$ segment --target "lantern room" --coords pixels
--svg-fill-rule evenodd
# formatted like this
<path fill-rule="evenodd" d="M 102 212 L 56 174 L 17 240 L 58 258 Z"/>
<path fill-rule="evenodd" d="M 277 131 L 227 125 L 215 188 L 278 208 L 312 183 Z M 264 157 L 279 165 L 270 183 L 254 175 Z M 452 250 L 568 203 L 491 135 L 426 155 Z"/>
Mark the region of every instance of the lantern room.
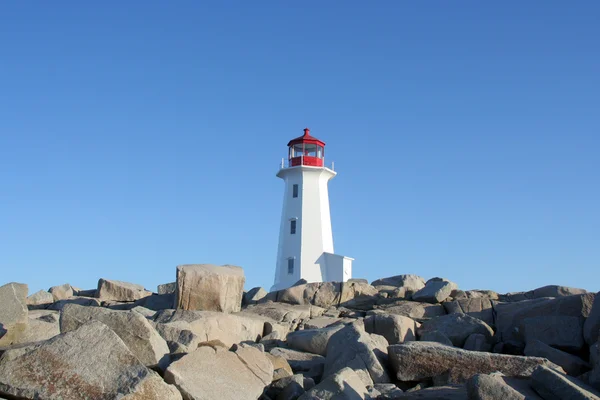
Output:
<path fill-rule="evenodd" d="M 288 144 L 289 150 L 289 167 L 304 165 L 307 166 L 323 167 L 324 163 L 324 151 L 325 143 L 318 139 L 310 135 L 310 130 L 307 128 L 304 129 L 304 135 L 291 140 Z"/>

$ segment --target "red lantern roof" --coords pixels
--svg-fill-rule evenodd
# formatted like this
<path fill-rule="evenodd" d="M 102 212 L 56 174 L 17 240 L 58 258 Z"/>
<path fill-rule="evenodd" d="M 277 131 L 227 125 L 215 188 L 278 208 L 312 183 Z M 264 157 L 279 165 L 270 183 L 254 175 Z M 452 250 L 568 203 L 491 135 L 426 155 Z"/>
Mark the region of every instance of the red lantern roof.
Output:
<path fill-rule="evenodd" d="M 310 129 L 306 128 L 304 130 L 304 135 L 291 140 L 288 144 L 288 147 L 296 144 L 305 143 L 316 144 L 318 145 L 325 146 L 325 142 L 322 141 L 310 135 Z"/>

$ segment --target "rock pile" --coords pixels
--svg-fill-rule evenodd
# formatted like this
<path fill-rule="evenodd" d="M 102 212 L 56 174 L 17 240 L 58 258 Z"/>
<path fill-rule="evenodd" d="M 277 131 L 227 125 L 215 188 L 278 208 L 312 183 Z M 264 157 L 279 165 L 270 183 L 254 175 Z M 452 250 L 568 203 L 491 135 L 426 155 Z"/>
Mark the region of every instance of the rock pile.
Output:
<path fill-rule="evenodd" d="M 362 279 L 346 282 L 304 283 L 270 294 L 260 287 L 244 292 L 244 271 L 236 266 L 185 265 L 177 267 L 175 282 L 159 285 L 155 293 L 135 284 L 100 278 L 96 290 L 82 290 L 66 284 L 28 295 L 27 284 L 10 283 L 0 287 L 0 399 L 120 399 L 124 400 L 217 399 L 307 400 L 316 399 L 546 399 L 600 399 L 600 296 L 578 289 L 552 285 L 521 293 L 498 294 L 487 290 L 460 290 L 457 284 L 441 277 L 426 280 L 416 275 L 401 275 L 380 279 L 369 284 Z"/>

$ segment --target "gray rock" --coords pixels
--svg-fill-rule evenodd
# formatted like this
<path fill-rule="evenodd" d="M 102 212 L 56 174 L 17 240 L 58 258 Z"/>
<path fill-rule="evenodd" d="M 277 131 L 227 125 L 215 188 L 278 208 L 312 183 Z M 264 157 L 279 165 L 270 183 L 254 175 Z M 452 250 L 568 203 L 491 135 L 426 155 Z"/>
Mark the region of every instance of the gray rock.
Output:
<path fill-rule="evenodd" d="M 483 321 L 490 326 L 494 326 L 494 319 L 493 306 L 491 300 L 486 297 L 478 297 L 474 298 L 469 298 L 451 301 L 452 302 L 444 302 L 443 305 L 448 314 L 459 313 L 465 314 Z"/>
<path fill-rule="evenodd" d="M 60 330 L 58 318 L 58 312 L 45 310 L 31 310 L 28 316 L 29 319 L 27 327 L 23 335 L 19 337 L 17 342 L 21 344 L 41 342 L 52 338 L 60 334 Z"/>
<path fill-rule="evenodd" d="M 592 386 L 598 390 L 600 390 L 600 341 L 590 348 L 590 359 L 593 365 L 593 369 L 590 375 L 589 382 Z"/>
<path fill-rule="evenodd" d="M 462 349 L 473 351 L 487 352 L 491 352 L 492 348 L 489 338 L 482 334 L 478 333 L 473 333 L 468 336 Z"/>
<path fill-rule="evenodd" d="M 483 373 L 487 374 L 498 371 L 507 376 L 518 377 L 529 377 L 537 365 L 548 365 L 554 368 L 561 368 L 542 358 L 516 356 L 469 351 L 430 342 L 408 342 L 404 344 L 388 346 L 388 352 L 390 363 L 399 381 L 418 381 L 434 377 L 439 378 L 439 382 L 444 381 L 448 383 L 463 383 L 476 374 Z"/>
<path fill-rule="evenodd" d="M 364 320 L 365 331 L 369 333 L 374 333 L 385 337 L 389 344 L 395 344 L 416 340 L 416 332 L 415 321 L 408 317 L 391 314 L 376 314 L 368 316 Z"/>
<path fill-rule="evenodd" d="M 155 327 L 157 331 L 164 340 L 168 342 L 177 343 L 179 351 L 190 352 L 196 349 L 201 342 L 205 341 L 190 330 L 175 323 L 173 324 L 169 324 L 155 323 Z"/>
<path fill-rule="evenodd" d="M 85 289 L 87 290 L 76 289 L 72 287 L 75 296 L 96 298 L 96 295 L 97 289 Z"/>
<path fill-rule="evenodd" d="M 438 331 L 444 334 L 452 342 L 454 346 L 463 347 L 468 336 L 474 333 L 479 333 L 484 335 L 489 342 L 494 334 L 492 329 L 484 322 L 468 315 L 455 313 L 433 318 L 422 323 L 421 327 L 417 330 L 419 335 L 432 331 Z"/>
<path fill-rule="evenodd" d="M 60 300 L 53 303 L 47 307 L 48 310 L 61 311 L 66 305 L 71 304 L 90 307 L 99 307 L 101 304 L 99 300 L 95 298 L 80 297 L 70 298 L 71 299 Z"/>
<path fill-rule="evenodd" d="M 430 304 L 411 301 L 396 301 L 393 303 L 379 306 L 378 308 L 390 314 L 402 315 L 419 321 L 444 315 L 446 315 L 446 312 L 443 306 L 439 304 Z"/>
<path fill-rule="evenodd" d="M 63 300 L 70 298 L 74 296 L 74 293 L 72 288 L 70 284 L 67 283 L 59 286 L 55 286 L 51 287 L 48 291 L 53 297 L 54 301 Z"/>
<path fill-rule="evenodd" d="M 7 350 L 0 359 L 0 393 L 20 398 L 58 400 L 98 399 L 98 400 L 119 398 L 125 400 L 181 400 L 181 396 L 175 387 L 166 384 L 158 374 L 142 365 L 135 355 L 131 353 L 120 338 L 109 328 L 100 322 L 94 321 L 82 326 L 78 330 L 57 336 L 39 345 L 23 349 Z"/>
<path fill-rule="evenodd" d="M 546 298 L 529 300 L 513 303 L 500 303 L 495 305 L 496 319 L 495 323 L 497 331 L 496 333 L 498 341 L 524 346 L 525 340 L 522 330 L 523 321 L 528 318 L 542 317 L 574 317 L 581 321 L 578 326 L 585 320 L 589 314 L 594 300 L 594 294 L 588 293 L 587 294 L 567 296 L 550 299 Z M 567 327 L 572 323 L 572 318 L 566 322 L 557 325 Z M 537 337 L 535 338 L 548 344 L 544 338 Z"/>
<path fill-rule="evenodd" d="M 327 344 L 330 338 L 338 331 L 343 328 L 343 325 L 338 325 L 330 328 L 316 329 L 308 329 L 292 332 L 287 335 L 287 342 L 289 347 L 296 350 L 317 354 L 324 356 L 326 355 Z"/>
<path fill-rule="evenodd" d="M 304 329 L 320 329 L 336 325 L 353 322 L 356 319 L 342 318 L 333 318 L 322 316 L 323 317 L 312 318 L 307 321 L 303 323 Z"/>
<path fill-rule="evenodd" d="M 150 296 L 145 297 L 133 303 L 133 307 L 140 306 L 156 311 L 175 308 L 176 295 L 172 293 L 168 294 L 154 294 Z"/>
<path fill-rule="evenodd" d="M 325 361 L 325 357 L 318 355 L 285 348 L 274 348 L 269 352 L 271 355 L 284 358 L 288 363 L 294 372 L 300 372 L 309 371 L 315 368 L 323 368 Z"/>
<path fill-rule="evenodd" d="M 576 379 L 567 376 L 544 366 L 538 366 L 533 372 L 531 379 L 531 386 L 546 400 L 577 400 L 581 399 L 592 400 L 600 400 L 600 393 L 596 392 L 593 388 L 586 385 L 582 382 Z"/>
<path fill-rule="evenodd" d="M 469 290 L 465 292 L 467 296 L 467 298 L 471 299 L 472 298 L 487 298 L 491 300 L 498 300 L 499 296 L 497 292 L 490 290 Z"/>
<path fill-rule="evenodd" d="M 371 336 L 366 332 L 357 324 L 351 324 L 344 327 L 331 336 L 327 345 L 324 373 L 323 376 L 326 377 L 333 375 L 345 367 L 349 367 L 354 370 L 366 386 L 371 386 L 375 383 L 389 383 L 390 379 L 382 361 L 386 357 L 384 353 L 387 349 L 381 349 L 381 343 L 377 341 L 376 335 Z M 387 342 L 382 345 L 386 346 Z M 382 336 L 381 339 L 385 340 Z"/>
<path fill-rule="evenodd" d="M 7 346 L 17 342 L 24 333 L 27 328 L 28 318 L 27 298 L 28 290 L 28 285 L 13 282 L 0 286 L 0 329 L 0 346 Z"/>
<path fill-rule="evenodd" d="M 410 291 L 415 292 L 425 287 L 425 280 L 421 277 L 416 275 L 408 274 L 404 274 L 376 280 L 372 282 L 372 286 L 382 286 L 403 287 Z"/>
<path fill-rule="evenodd" d="M 41 290 L 29 296 L 28 296 L 26 301 L 27 305 L 35 306 L 42 305 L 46 305 L 51 304 L 54 300 L 54 298 L 52 294 L 46 291 L 42 290 Z"/>
<path fill-rule="evenodd" d="M 186 399 L 255 400 L 259 398 L 263 392 L 264 387 L 270 383 L 273 375 L 273 368 L 271 363 L 265 355 L 255 348 L 249 347 L 240 348 L 235 352 L 219 347 L 203 346 L 184 356 L 170 365 L 165 372 L 165 381 L 176 385 Z"/>
<path fill-rule="evenodd" d="M 502 374 L 492 373 L 494 374 L 476 374 L 467 381 L 467 385 L 468 398 L 472 400 L 529 400 L 542 399 L 531 389 L 526 387 L 528 384 L 517 386 L 513 387 Z"/>
<path fill-rule="evenodd" d="M 350 368 L 344 368 L 325 378 L 317 385 L 299 397 L 299 400 L 362 400 L 366 398 L 368 392 L 366 387 L 357 373 Z"/>
<path fill-rule="evenodd" d="M 554 348 L 538 340 L 533 340 L 527 342 L 524 352 L 525 356 L 532 356 L 545 358 L 558 365 L 564 369 L 564 371 L 573 376 L 578 376 L 586 372 L 592 368 L 587 362 L 576 356 Z"/>
<path fill-rule="evenodd" d="M 455 283 L 442 278 L 432 278 L 426 282 L 425 287 L 414 293 L 412 296 L 412 301 L 425 302 L 434 304 L 436 303 L 440 303 L 450 296 L 453 290 L 458 289 L 458 287 Z"/>
<path fill-rule="evenodd" d="M 600 333 L 600 296 L 600 291 L 595 297 L 591 310 L 585 322 L 584 327 L 584 336 L 586 343 L 590 346 L 597 342 L 600 338 L 599 331 Z"/>
<path fill-rule="evenodd" d="M 101 279 L 98 282 L 98 287 L 96 293 L 96 297 L 102 301 L 132 302 L 148 296 L 152 295 L 152 292 L 146 291 L 143 286 L 131 283 L 113 280 Z"/>
<path fill-rule="evenodd" d="M 209 311 L 162 310 L 158 312 L 155 317 L 155 322 L 176 326 L 182 329 L 186 329 L 192 332 L 204 341 L 219 340 L 228 346 L 245 341 L 249 341 L 256 342 L 262 337 L 265 327 L 264 321 L 242 316 Z"/>
<path fill-rule="evenodd" d="M 245 280 L 244 272 L 241 267 L 228 265 L 218 266 L 207 264 L 200 264 L 196 265 L 181 265 L 177 267 L 177 292 L 176 309 L 193 310 L 216 311 L 230 313 L 240 311 Z"/>
<path fill-rule="evenodd" d="M 569 287 L 556 285 L 548 285 L 533 290 L 526 295 L 526 297 L 531 298 L 535 298 L 554 297 L 552 298 L 561 297 L 582 294 L 588 293 L 583 289 Z"/>
<path fill-rule="evenodd" d="M 289 331 L 295 331 L 302 322 L 311 318 L 313 314 L 313 310 L 314 306 L 308 305 L 293 305 L 281 303 L 274 303 L 271 302 L 248 306 L 242 313 L 245 314 L 254 314 L 266 317 L 287 326 Z"/>
<path fill-rule="evenodd" d="M 552 346 L 571 351 L 579 351 L 584 347 L 585 343 L 583 335 L 583 318 L 572 316 L 542 316 L 530 317 L 522 319 L 518 328 L 521 335 L 524 339 L 525 343 L 538 340 Z"/>
<path fill-rule="evenodd" d="M 378 391 L 383 398 L 399 398 L 397 397 L 403 396 L 403 391 L 394 384 L 392 383 L 388 383 L 386 384 L 374 384 L 373 388 Z"/>
<path fill-rule="evenodd" d="M 446 386 L 440 386 L 427 388 L 411 392 L 407 392 L 400 398 L 403 400 L 467 400 L 467 393 L 465 385 L 448 385 Z"/>
<path fill-rule="evenodd" d="M 266 290 L 261 287 L 255 287 L 246 292 L 243 297 L 243 301 L 245 305 L 256 304 L 268 294 Z"/>
<path fill-rule="evenodd" d="M 140 306 L 136 306 L 131 309 L 131 310 L 140 314 L 146 318 L 154 320 L 153 319 L 156 314 L 156 311 Z"/>
<path fill-rule="evenodd" d="M 172 283 L 161 284 L 157 286 L 157 292 L 159 295 L 170 294 L 175 294 L 177 290 L 177 282 L 170 282 Z"/>
<path fill-rule="evenodd" d="M 425 332 L 420 336 L 419 340 L 423 342 L 433 342 L 453 347 L 453 344 L 447 336 L 441 332 L 436 330 L 432 330 L 434 331 L 429 331 Z"/>
<path fill-rule="evenodd" d="M 304 393 L 304 377 L 300 373 L 295 375 L 289 375 L 274 381 L 269 387 L 266 392 L 266 395 L 271 399 L 278 399 L 285 400 L 292 399 L 294 400 Z"/>
<path fill-rule="evenodd" d="M 60 329 L 62 333 L 73 331 L 90 321 L 98 321 L 103 323 L 113 330 L 123 341 L 132 353 L 135 354 L 142 363 L 147 366 L 156 366 L 170 352 L 167 343 L 158 333 L 146 318 L 137 312 L 127 311 L 116 311 L 98 307 L 87 307 L 71 304 L 64 307 L 61 314 L 60 321 Z"/>

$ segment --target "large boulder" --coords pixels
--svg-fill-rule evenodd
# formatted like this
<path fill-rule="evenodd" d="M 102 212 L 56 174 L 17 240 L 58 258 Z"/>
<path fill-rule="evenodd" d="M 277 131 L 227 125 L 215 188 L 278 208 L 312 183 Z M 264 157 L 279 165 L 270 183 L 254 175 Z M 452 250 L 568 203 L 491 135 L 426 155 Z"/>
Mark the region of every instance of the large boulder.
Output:
<path fill-rule="evenodd" d="M 28 325 L 23 335 L 18 338 L 18 343 L 20 344 L 40 342 L 47 340 L 60 334 L 59 318 L 59 314 L 57 311 L 43 310 L 30 310 L 28 316 Z"/>
<path fill-rule="evenodd" d="M 389 383 L 390 379 L 382 360 L 386 358 L 386 348 L 382 348 L 380 340 L 364 331 L 359 324 L 349 324 L 331 336 L 327 345 L 326 354 L 325 367 L 323 376 L 327 377 L 336 373 L 345 367 L 350 367 L 355 371 L 366 386 L 371 386 L 375 383 Z"/>
<path fill-rule="evenodd" d="M 90 321 L 99 321 L 105 324 L 115 332 L 127 346 L 132 353 L 135 354 L 142 363 L 147 366 L 156 366 L 170 352 L 167 343 L 159 334 L 145 317 L 136 312 L 130 311 L 116 311 L 98 307 L 87 307 L 71 304 L 64 307 L 61 314 L 60 321 L 60 329 L 62 333 L 73 331 Z"/>
<path fill-rule="evenodd" d="M 48 291 L 53 297 L 54 301 L 63 300 L 70 298 L 74 296 L 74 292 L 73 289 L 70 284 L 66 283 L 66 284 L 51 287 Z"/>
<path fill-rule="evenodd" d="M 498 371 L 507 376 L 520 377 L 529 377 L 537 365 L 548 365 L 554 368 L 561 368 L 542 358 L 517 356 L 470 351 L 447 346 L 431 342 L 409 342 L 402 344 L 388 346 L 388 352 L 390 363 L 399 381 L 418 381 L 435 377 L 439 384 L 448 383 L 464 383 L 474 375 L 481 373 L 487 374 Z"/>
<path fill-rule="evenodd" d="M 446 312 L 443 306 L 439 304 L 431 304 L 409 301 L 400 300 L 392 303 L 378 306 L 375 311 L 380 310 L 384 311 L 385 313 L 405 316 L 413 319 L 419 321 L 425 320 L 431 318 L 437 317 L 442 315 L 446 315 Z"/>
<path fill-rule="evenodd" d="M 594 293 L 568 296 L 549 299 L 543 298 L 510 303 L 500 303 L 494 306 L 496 317 L 495 321 L 497 340 L 503 342 L 525 347 L 523 328 L 527 325 L 533 326 L 530 331 L 535 332 L 535 324 L 542 322 L 541 318 L 546 319 L 560 331 L 560 326 L 568 328 L 577 320 L 576 326 L 582 326 L 583 321 L 588 317 L 594 301 Z M 575 337 L 569 336 L 567 346 L 573 348 L 583 346 L 583 332 L 579 332 Z M 536 339 L 546 343 L 551 337 L 555 337 L 557 333 L 556 329 L 551 329 L 546 336 L 543 332 L 536 332 Z M 552 319 L 548 317 L 571 317 L 565 318 Z"/>
<path fill-rule="evenodd" d="M 264 289 L 261 287 L 256 287 L 251 289 L 243 295 L 243 304 L 245 305 L 256 304 L 262 299 L 267 296 L 268 292 Z"/>
<path fill-rule="evenodd" d="M 484 297 L 476 297 L 472 298 L 469 298 L 451 301 L 452 302 L 444 302 L 443 305 L 448 314 L 459 313 L 465 314 L 483 321 L 490 326 L 494 326 L 494 317 L 493 306 L 490 298 Z"/>
<path fill-rule="evenodd" d="M 152 292 L 145 290 L 143 286 L 131 283 L 114 280 L 103 279 L 99 279 L 97 289 L 95 293 L 95 297 L 104 302 L 105 301 L 132 302 L 148 296 L 152 295 Z"/>
<path fill-rule="evenodd" d="M 444 334 L 451 341 L 454 346 L 463 347 L 468 336 L 475 333 L 483 334 L 490 341 L 495 332 L 484 322 L 468 315 L 455 313 L 430 319 L 422 323 L 417 332 L 420 336 L 427 332 L 438 331 Z"/>
<path fill-rule="evenodd" d="M 28 318 L 27 298 L 28 290 L 28 285 L 13 282 L 0 287 L 0 346 L 7 346 L 18 341 L 20 336 L 23 335 L 27 328 Z"/>
<path fill-rule="evenodd" d="M 595 297 L 591 310 L 585 322 L 584 327 L 584 336 L 586 343 L 590 346 L 597 342 L 600 338 L 599 331 L 600 333 L 600 291 Z"/>
<path fill-rule="evenodd" d="M 364 318 L 364 324 L 366 332 L 373 333 L 383 336 L 387 340 L 389 344 L 396 344 L 408 341 L 416 340 L 416 330 L 415 321 L 408 317 L 391 314 L 374 314 Z"/>
<path fill-rule="evenodd" d="M 325 378 L 317 385 L 300 396 L 298 400 L 361 400 L 367 398 L 368 391 L 364 383 L 355 371 L 347 367 L 341 369 L 335 373 Z"/>
<path fill-rule="evenodd" d="M 263 320 L 218 312 L 208 311 L 162 310 L 158 312 L 155 317 L 155 322 L 191 331 L 204 341 L 219 340 L 228 346 L 245 341 L 251 341 L 256 342 L 263 336 L 265 324 Z"/>
<path fill-rule="evenodd" d="M 531 386 L 546 400 L 560 400 L 575 399 L 600 400 L 600 393 L 595 390 L 591 387 L 586 385 L 578 379 L 572 378 L 560 373 L 545 366 L 539 365 L 533 372 L 531 378 Z"/>
<path fill-rule="evenodd" d="M 218 346 L 202 346 L 171 364 L 165 372 L 165 380 L 175 385 L 183 394 L 185 399 L 206 400 L 218 399 L 223 400 L 257 400 L 261 395 L 265 387 L 272 382 L 273 366 L 267 357 L 260 350 L 250 347 L 240 347 L 234 352 Z"/>
<path fill-rule="evenodd" d="M 78 330 L 57 336 L 37 346 L 6 351 L 0 359 L 0 395 L 12 396 L 16 398 L 56 400 L 102 399 L 145 400 L 182 400 L 181 395 L 176 388 L 165 383 L 157 373 L 145 367 L 110 328 L 98 321 L 93 321 L 81 326 Z"/>
<path fill-rule="evenodd" d="M 177 282 L 172 282 L 164 284 L 159 284 L 157 287 L 157 293 L 158 295 L 171 294 L 175 294 L 177 290 Z"/>
<path fill-rule="evenodd" d="M 26 302 L 28 306 L 35 306 L 48 305 L 54 302 L 54 298 L 52 294 L 43 290 L 41 290 L 29 296 L 28 295 Z"/>
<path fill-rule="evenodd" d="M 562 367 L 567 374 L 574 376 L 578 376 L 586 372 L 591 369 L 590 365 L 579 357 L 554 348 L 538 340 L 527 341 L 527 344 L 523 352 L 527 356 L 542 357 Z"/>
<path fill-rule="evenodd" d="M 235 314 L 238 315 L 245 315 L 252 314 L 264 317 L 285 325 L 289 331 L 294 331 L 305 321 L 311 318 L 322 315 L 323 310 L 319 307 L 308 305 L 293 305 L 282 303 L 268 302 L 249 306 L 240 313 Z"/>
<path fill-rule="evenodd" d="M 343 328 L 343 325 L 337 325 L 329 328 L 317 329 L 306 329 L 292 332 L 287 335 L 287 343 L 290 348 L 301 351 L 308 352 L 325 356 L 329 339 L 338 331 Z"/>
<path fill-rule="evenodd" d="M 47 307 L 48 310 L 61 311 L 66 305 L 70 304 L 74 304 L 84 306 L 93 306 L 97 307 L 101 306 L 100 300 L 96 298 L 80 297 L 75 297 L 70 299 L 60 300 L 55 302 L 51 304 Z"/>
<path fill-rule="evenodd" d="M 549 345 L 569 351 L 577 352 L 581 350 L 585 345 L 583 334 L 583 327 L 584 319 L 580 317 L 570 316 L 542 316 L 538 316 L 525 318 L 521 321 L 518 327 L 520 335 L 526 344 L 533 341 L 541 341 Z"/>
<path fill-rule="evenodd" d="M 532 400 L 541 399 L 529 386 L 525 381 L 520 385 L 512 378 L 508 378 L 498 373 L 490 374 L 476 374 L 467 381 L 468 398 L 474 400 Z"/>
<path fill-rule="evenodd" d="M 425 280 L 421 277 L 417 275 L 409 274 L 403 274 L 376 280 L 371 283 L 372 286 L 382 286 L 403 287 L 412 292 L 415 292 L 425 287 Z"/>
<path fill-rule="evenodd" d="M 230 313 L 240 311 L 245 280 L 244 272 L 241 267 L 228 265 L 220 266 L 208 264 L 200 264 L 196 265 L 181 265 L 177 267 L 177 292 L 176 309 L 193 310 L 216 311 Z"/>
<path fill-rule="evenodd" d="M 433 303 L 431 304 L 440 303 L 449 297 L 452 292 L 459 288 L 456 284 L 443 278 L 432 278 L 426 282 L 425 286 L 411 296 L 413 301 Z"/>

